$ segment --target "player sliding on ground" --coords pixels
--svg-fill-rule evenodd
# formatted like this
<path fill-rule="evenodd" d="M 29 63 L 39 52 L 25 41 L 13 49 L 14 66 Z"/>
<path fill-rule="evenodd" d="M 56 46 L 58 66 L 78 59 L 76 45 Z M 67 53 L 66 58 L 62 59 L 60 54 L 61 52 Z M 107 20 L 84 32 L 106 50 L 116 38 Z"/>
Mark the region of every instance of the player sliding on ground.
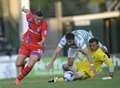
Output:
<path fill-rule="evenodd" d="M 23 41 L 19 49 L 18 57 L 17 58 L 16 65 L 19 69 L 19 72 L 16 78 L 16 85 L 19 85 L 22 80 L 32 69 L 35 63 L 40 60 L 42 55 L 43 55 L 45 46 L 44 45 L 45 40 L 47 35 L 47 24 L 45 20 L 44 19 L 42 12 L 39 10 L 35 11 L 32 15 L 32 12 L 30 10 L 23 8 L 22 10 L 25 14 L 26 12 L 26 16 L 28 23 L 28 27 L 29 27 L 27 31 L 24 35 L 23 37 Z M 25 60 L 28 56 L 29 58 L 29 59 L 26 65 Z"/>
<path fill-rule="evenodd" d="M 94 61 L 94 67 L 95 67 L 97 72 L 100 72 L 101 70 L 101 66 L 103 63 L 107 65 L 109 69 L 108 77 L 109 76 L 111 76 L 112 78 L 113 74 L 113 68 L 112 59 L 102 50 L 104 49 L 101 49 L 98 43 L 100 42 L 95 38 L 93 38 L 89 40 L 89 47 L 90 53 Z"/>

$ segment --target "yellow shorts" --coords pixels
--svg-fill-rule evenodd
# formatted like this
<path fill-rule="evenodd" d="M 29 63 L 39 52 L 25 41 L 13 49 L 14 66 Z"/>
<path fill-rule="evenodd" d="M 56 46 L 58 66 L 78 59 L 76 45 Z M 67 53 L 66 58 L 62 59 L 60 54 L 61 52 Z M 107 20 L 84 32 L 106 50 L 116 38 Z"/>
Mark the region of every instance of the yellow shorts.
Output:
<path fill-rule="evenodd" d="M 93 71 L 92 71 L 89 63 L 88 60 L 84 59 L 86 60 L 84 60 L 80 62 L 81 61 L 76 61 L 75 63 L 77 72 L 80 72 L 78 71 L 82 72 L 83 76 L 83 79 L 88 78 L 93 78 L 95 75 Z"/>

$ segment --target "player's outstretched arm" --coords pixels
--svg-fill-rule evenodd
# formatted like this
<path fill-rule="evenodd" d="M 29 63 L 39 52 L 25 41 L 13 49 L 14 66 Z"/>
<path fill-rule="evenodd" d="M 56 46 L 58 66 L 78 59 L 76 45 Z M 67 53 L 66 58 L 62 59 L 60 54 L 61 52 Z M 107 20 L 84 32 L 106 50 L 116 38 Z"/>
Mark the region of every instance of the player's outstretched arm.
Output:
<path fill-rule="evenodd" d="M 109 59 L 107 55 L 106 54 L 105 63 L 108 67 L 109 69 L 109 70 L 108 74 L 111 78 L 113 75 L 114 70 L 112 60 L 110 57 Z"/>
<path fill-rule="evenodd" d="M 55 61 L 57 57 L 61 51 L 61 48 L 57 47 L 54 53 L 50 62 L 46 67 L 47 70 L 50 70 L 52 68 Z"/>

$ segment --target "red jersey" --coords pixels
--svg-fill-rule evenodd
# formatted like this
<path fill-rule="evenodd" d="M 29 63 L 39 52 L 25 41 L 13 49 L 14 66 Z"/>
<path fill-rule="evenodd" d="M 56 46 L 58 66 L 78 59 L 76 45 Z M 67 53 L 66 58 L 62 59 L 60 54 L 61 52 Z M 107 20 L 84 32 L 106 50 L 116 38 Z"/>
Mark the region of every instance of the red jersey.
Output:
<path fill-rule="evenodd" d="M 38 43 L 42 41 L 41 40 L 47 36 L 47 31 L 48 27 L 46 21 L 43 20 L 36 24 L 35 20 L 31 12 L 29 12 L 26 16 L 28 23 L 28 29 L 26 33 L 25 32 L 23 39 L 24 37 L 24 44 L 32 48 L 41 48 L 43 47 L 38 44 Z"/>

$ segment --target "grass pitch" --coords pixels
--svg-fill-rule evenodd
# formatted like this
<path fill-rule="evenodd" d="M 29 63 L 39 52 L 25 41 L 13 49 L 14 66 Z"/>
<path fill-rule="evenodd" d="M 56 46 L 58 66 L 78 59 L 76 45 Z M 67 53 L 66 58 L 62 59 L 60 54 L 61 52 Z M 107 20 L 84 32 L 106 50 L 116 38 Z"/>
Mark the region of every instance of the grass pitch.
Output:
<path fill-rule="evenodd" d="M 81 80 L 69 82 L 61 82 L 51 83 L 51 84 L 47 82 L 49 78 L 50 77 L 41 77 L 27 78 L 22 81 L 21 85 L 17 86 L 15 84 L 15 79 L 12 79 L 0 80 L 0 88 L 120 88 L 120 71 L 119 71 L 115 73 L 113 79 L 109 80 L 102 80 L 101 77 L 98 77 L 93 79 Z"/>

